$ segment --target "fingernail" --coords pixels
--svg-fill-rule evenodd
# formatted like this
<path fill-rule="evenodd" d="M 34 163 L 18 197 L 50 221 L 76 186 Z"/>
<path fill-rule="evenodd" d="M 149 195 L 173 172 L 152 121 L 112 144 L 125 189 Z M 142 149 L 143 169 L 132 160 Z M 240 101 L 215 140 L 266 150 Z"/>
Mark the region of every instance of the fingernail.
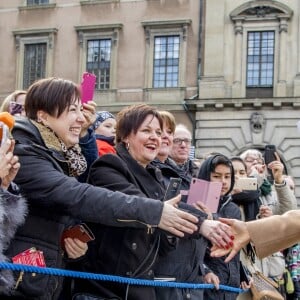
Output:
<path fill-rule="evenodd" d="M 229 246 L 232 247 L 233 246 L 233 242 L 229 242 Z"/>
<path fill-rule="evenodd" d="M 236 238 L 233 236 L 234 235 L 230 236 L 231 240 L 234 240 Z"/>
<path fill-rule="evenodd" d="M 225 248 L 226 249 L 228 250 L 230 247 L 229 245 L 226 245 Z"/>

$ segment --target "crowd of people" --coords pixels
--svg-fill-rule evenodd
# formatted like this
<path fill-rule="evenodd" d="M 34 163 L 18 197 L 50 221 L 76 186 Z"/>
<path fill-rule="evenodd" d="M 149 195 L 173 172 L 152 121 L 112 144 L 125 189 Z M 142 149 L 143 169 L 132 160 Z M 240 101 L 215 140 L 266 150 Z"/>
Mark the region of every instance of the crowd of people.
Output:
<path fill-rule="evenodd" d="M 41 251 L 47 267 L 64 268 L 79 271 L 115 275 L 134 278 L 193 283 L 213 283 L 214 289 L 166 288 L 62 277 L 0 270 L 0 299 L 49 299 L 69 300 L 126 299 L 130 300 L 151 299 L 163 300 L 172 299 L 218 300 L 251 299 L 251 277 L 247 282 L 241 280 L 240 271 L 245 268 L 251 273 L 258 270 L 281 286 L 280 292 L 286 297 L 286 271 L 291 272 L 295 288 L 291 299 L 300 299 L 297 283 L 300 279 L 293 261 L 298 259 L 298 238 L 294 237 L 280 247 L 271 245 L 267 251 L 258 241 L 258 232 L 252 229 L 256 223 L 272 220 L 280 215 L 297 214 L 297 203 L 293 188 L 293 181 L 285 172 L 284 165 L 277 153 L 274 160 L 266 165 L 263 154 L 257 149 L 249 149 L 239 156 L 228 157 L 221 153 L 208 153 L 199 165 L 190 156 L 193 135 L 185 125 L 176 123 L 175 117 L 169 111 L 160 111 L 148 104 L 137 104 L 126 107 L 115 115 L 107 111 L 96 111 L 96 104 L 92 101 L 82 104 L 80 87 L 74 82 L 58 78 L 45 78 L 35 82 L 25 91 L 16 91 L 5 99 L 0 110 L 11 112 L 16 122 L 10 137 L 0 148 L 0 205 L 1 235 L 0 252 L 4 261 L 11 261 L 29 248 Z M 188 191 L 193 178 L 222 183 L 217 212 L 212 211 L 199 199 L 193 206 L 186 203 Z M 66 229 L 84 222 L 95 238 L 87 243 L 74 236 L 60 239 Z M 236 184 L 240 178 L 256 178 L 258 188 L 253 190 L 238 189 Z M 172 178 L 180 178 L 179 194 L 165 200 L 165 195 Z M 220 289 L 220 284 L 244 289 L 240 294 Z M 268 170 L 273 175 L 274 183 L 268 179 Z"/>

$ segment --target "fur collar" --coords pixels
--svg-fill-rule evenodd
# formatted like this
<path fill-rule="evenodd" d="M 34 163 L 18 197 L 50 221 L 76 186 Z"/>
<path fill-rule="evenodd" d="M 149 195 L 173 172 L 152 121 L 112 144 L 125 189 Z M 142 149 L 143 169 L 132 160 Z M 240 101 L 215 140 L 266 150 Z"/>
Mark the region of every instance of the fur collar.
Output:
<path fill-rule="evenodd" d="M 32 120 L 30 121 L 37 127 L 44 142 L 46 146 L 50 149 L 52 149 L 62 152 L 61 145 L 57 137 L 53 131 L 42 124 Z"/>

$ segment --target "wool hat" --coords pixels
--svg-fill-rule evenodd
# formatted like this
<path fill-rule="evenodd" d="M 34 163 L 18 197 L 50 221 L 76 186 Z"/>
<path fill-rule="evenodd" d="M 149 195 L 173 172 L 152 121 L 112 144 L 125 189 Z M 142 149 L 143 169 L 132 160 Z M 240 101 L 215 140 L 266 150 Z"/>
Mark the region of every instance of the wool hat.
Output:
<path fill-rule="evenodd" d="M 110 118 L 111 118 L 115 119 L 114 115 L 107 111 L 99 111 L 95 113 L 97 114 L 97 116 L 96 120 L 93 125 L 94 130 L 98 128 L 100 125 L 102 123 L 106 120 Z"/>

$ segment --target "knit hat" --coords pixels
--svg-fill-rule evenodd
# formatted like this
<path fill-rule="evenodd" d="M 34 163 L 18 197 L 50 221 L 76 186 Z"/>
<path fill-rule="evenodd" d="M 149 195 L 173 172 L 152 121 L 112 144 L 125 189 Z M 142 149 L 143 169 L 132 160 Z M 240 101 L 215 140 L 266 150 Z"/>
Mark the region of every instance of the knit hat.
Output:
<path fill-rule="evenodd" d="M 98 111 L 100 112 L 96 112 L 97 116 L 96 120 L 93 125 L 93 128 L 94 130 L 98 128 L 102 122 L 103 123 L 106 120 L 110 118 L 111 118 L 115 119 L 114 115 L 107 111 Z"/>

